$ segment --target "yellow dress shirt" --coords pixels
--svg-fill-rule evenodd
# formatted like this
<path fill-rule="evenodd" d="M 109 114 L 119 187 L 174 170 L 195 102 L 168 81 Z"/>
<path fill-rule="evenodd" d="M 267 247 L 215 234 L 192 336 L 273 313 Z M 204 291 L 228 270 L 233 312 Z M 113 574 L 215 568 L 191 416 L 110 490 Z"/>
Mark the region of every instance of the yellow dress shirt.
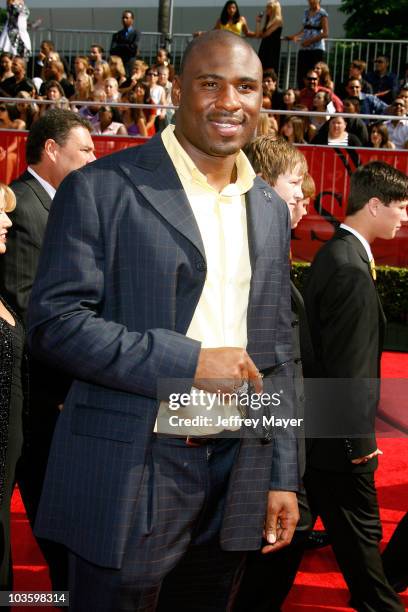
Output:
<path fill-rule="evenodd" d="M 236 162 L 237 182 L 229 184 L 219 192 L 208 183 L 205 175 L 200 172 L 174 135 L 174 126 L 170 125 L 162 133 L 162 141 L 174 165 L 194 214 L 202 239 L 205 251 L 207 266 L 207 274 L 202 293 L 186 335 L 191 338 L 201 342 L 203 348 L 228 347 L 247 347 L 247 313 L 251 276 L 251 270 L 248 243 L 245 194 L 252 186 L 256 175 L 245 155 L 239 151 Z M 216 423 L 216 414 L 238 414 L 237 406 L 217 404 L 207 413 L 204 407 L 201 411 L 195 406 L 184 406 L 177 411 L 177 416 L 205 413 Z M 224 429 L 213 425 L 181 429 L 172 427 L 166 432 L 179 435 L 216 433 Z M 160 422 L 158 432 L 162 431 L 167 419 L 168 404 L 161 402 L 158 418 Z"/>

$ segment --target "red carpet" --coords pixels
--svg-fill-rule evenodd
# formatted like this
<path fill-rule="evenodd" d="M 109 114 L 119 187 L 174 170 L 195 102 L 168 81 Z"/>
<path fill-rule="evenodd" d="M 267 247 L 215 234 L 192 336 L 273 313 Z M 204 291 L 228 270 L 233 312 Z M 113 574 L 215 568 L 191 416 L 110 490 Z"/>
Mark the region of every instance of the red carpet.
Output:
<path fill-rule="evenodd" d="M 384 453 L 376 477 L 383 527 L 383 546 L 388 542 L 398 522 L 408 509 L 408 437 L 395 428 L 398 424 L 387 422 L 385 413 L 384 420 L 379 421 L 378 428 L 380 432 L 379 446 Z M 303 561 L 294 586 L 284 608 L 284 612 L 317 612 L 321 611 L 344 612 L 351 610 L 347 607 L 348 592 L 330 548 L 308 552 Z M 20 496 L 17 490 L 13 497 L 12 510 L 12 535 L 15 581 L 15 590 L 50 590 L 46 566 L 29 528 Z M 383 357 L 382 374 L 384 378 L 393 378 L 408 379 L 408 353 L 385 353 Z M 408 610 L 408 590 L 402 599 Z M 36 610 L 49 611 L 53 608 L 35 607 Z M 12 610 L 22 610 L 27 608 L 16 607 Z M 406 395 L 402 406 L 407 406 Z"/>

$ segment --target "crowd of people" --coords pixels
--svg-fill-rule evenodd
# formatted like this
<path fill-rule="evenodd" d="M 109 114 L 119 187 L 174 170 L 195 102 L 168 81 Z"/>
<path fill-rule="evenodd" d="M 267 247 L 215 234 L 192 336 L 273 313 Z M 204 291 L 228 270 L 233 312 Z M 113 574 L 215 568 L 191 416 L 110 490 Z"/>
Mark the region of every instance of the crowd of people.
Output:
<path fill-rule="evenodd" d="M 109 58 L 98 44 L 92 45 L 88 56 L 76 57 L 71 71 L 50 40 L 43 41 L 33 80 L 27 78 L 24 57 L 2 52 L 0 87 L 6 96 L 22 98 L 15 106 L 0 106 L 0 127 L 29 130 L 26 148 L 27 171 L 8 187 L 0 183 L 0 413 L 0 467 L 1 589 L 12 590 L 9 526 L 11 493 L 17 480 L 30 521 L 49 568 L 53 591 L 70 591 L 71 610 L 104 612 L 170 610 L 211 612 L 279 610 L 294 581 L 314 521 L 320 515 L 357 612 L 403 612 L 397 592 L 407 587 L 408 577 L 397 562 L 406 546 L 406 518 L 383 557 L 380 553 L 381 526 L 374 480 L 379 454 L 373 426 L 379 395 L 379 367 L 385 323 L 376 288 L 371 243 L 377 238 L 391 240 L 407 220 L 408 176 L 383 162 L 371 162 L 353 172 L 346 219 L 314 260 L 303 297 L 290 280 L 290 232 L 305 216 L 316 189 L 304 156 L 294 143 L 309 142 L 340 146 L 405 147 L 408 90 L 380 68 L 366 73 L 364 62 L 355 59 L 343 91 L 335 85 L 321 53 L 311 53 L 327 34 L 327 18 L 318 2 L 311 0 L 302 29 L 295 37 L 305 41 L 305 66 L 312 54 L 316 65 L 306 67 L 304 88 L 279 92 L 275 67 L 268 64 L 269 38 L 283 26 L 279 2 L 270 1 L 252 33 L 235 2 L 227 2 L 214 30 L 195 36 L 186 50 L 177 76 L 163 48 L 149 67 L 137 56 L 139 40 L 132 11 L 123 11 L 123 29 L 113 36 Z M 294 421 L 308 419 L 311 403 L 320 423 L 329 404 L 335 415 L 333 395 L 311 402 L 303 378 L 356 380 L 359 386 L 341 387 L 342 437 L 336 429 L 306 443 L 291 430 L 276 436 L 269 425 L 249 425 L 252 398 L 285 388 L 283 407 Z M 147 143 L 95 161 L 92 134 L 153 136 Z M 396 118 L 387 124 L 343 117 L 341 113 L 389 114 Z M 262 39 L 259 58 L 242 37 L 253 34 Z M 326 113 L 309 119 L 290 114 L 298 108 Z M 148 108 L 113 106 L 122 101 L 153 104 Z M 38 95 L 50 101 L 46 106 L 24 101 Z M 272 111 L 266 121 L 259 119 L 261 107 Z M 163 108 L 171 99 L 178 111 Z M 207 417 L 195 426 L 192 416 Z M 364 396 L 364 380 L 373 385 Z M 249 397 L 247 410 L 239 403 Z M 193 403 L 197 392 L 203 404 Z"/>
<path fill-rule="evenodd" d="M 359 57 L 351 61 L 347 77 L 343 83 L 337 82 L 325 61 L 324 41 L 328 34 L 328 15 L 317 0 L 309 0 L 301 31 L 287 39 L 299 41 L 298 68 L 298 88 L 279 89 L 280 48 L 283 22 L 282 10 L 278 0 L 271 0 L 257 17 L 255 30 L 250 29 L 236 2 L 229 0 L 225 5 L 214 27 L 244 37 L 258 38 L 260 42 L 258 54 L 263 67 L 264 98 L 263 105 L 269 117 L 261 117 L 257 135 L 279 134 L 292 143 L 305 143 L 382 148 L 405 148 L 408 142 L 408 84 L 404 74 L 400 79 L 389 70 L 389 58 L 378 53 L 370 67 Z M 132 10 L 124 10 L 122 17 L 122 29 L 113 35 L 109 54 L 98 44 L 91 44 L 88 56 L 78 56 L 72 59 L 71 65 L 59 54 L 51 40 L 44 40 L 29 72 L 34 78 L 27 77 L 27 60 L 30 53 L 26 45 L 19 54 L 4 41 L 0 58 L 0 95 L 7 97 L 28 97 L 47 101 L 46 105 L 33 102 L 6 105 L 0 126 L 9 129 L 29 129 L 36 119 L 51 108 L 70 108 L 90 120 L 95 134 L 114 135 L 151 136 L 163 129 L 172 121 L 173 109 L 153 108 L 154 105 L 168 106 L 172 104 L 171 89 L 175 71 L 166 49 L 160 48 L 153 63 L 149 65 L 139 56 L 140 32 L 136 29 Z M 354 114 L 387 115 L 396 117 L 385 121 L 333 116 L 343 112 Z M 126 107 L 109 106 L 113 101 L 150 105 L 135 112 Z M 10 10 L 26 13 L 15 0 L 10 0 Z M 310 111 L 325 113 L 311 116 Z M 25 39 L 22 31 L 19 41 Z"/>

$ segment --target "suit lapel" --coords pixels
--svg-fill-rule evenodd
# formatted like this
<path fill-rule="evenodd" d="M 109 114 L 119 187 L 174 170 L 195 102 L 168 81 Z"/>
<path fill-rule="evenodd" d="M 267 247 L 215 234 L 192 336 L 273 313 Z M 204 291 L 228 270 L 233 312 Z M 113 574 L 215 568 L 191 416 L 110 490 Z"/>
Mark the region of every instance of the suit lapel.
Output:
<path fill-rule="evenodd" d="M 30 187 L 37 197 L 45 209 L 49 212 L 52 202 L 52 200 L 46 190 L 42 186 L 39 182 L 30 172 L 26 171 L 20 178 L 19 180 L 23 181 Z"/>
<path fill-rule="evenodd" d="M 194 245 L 205 260 L 205 252 L 198 226 L 194 215 L 174 166 L 169 157 L 163 145 L 159 135 L 143 146 L 143 158 L 132 161 L 120 161 L 120 167 L 135 187 L 143 196 L 157 211 L 164 219 Z M 136 182 L 134 169 L 136 165 L 138 169 L 138 178 Z"/>

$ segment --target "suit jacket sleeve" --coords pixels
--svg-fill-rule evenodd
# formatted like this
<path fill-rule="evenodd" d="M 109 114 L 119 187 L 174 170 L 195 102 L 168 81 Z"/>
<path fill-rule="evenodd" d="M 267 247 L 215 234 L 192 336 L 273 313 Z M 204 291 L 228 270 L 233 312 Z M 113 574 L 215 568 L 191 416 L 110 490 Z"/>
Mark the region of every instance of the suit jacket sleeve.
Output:
<path fill-rule="evenodd" d="M 281 349 L 277 359 L 278 363 L 285 359 L 285 355 L 290 357 L 283 367 L 278 368 L 278 380 L 283 381 L 286 390 L 282 398 L 286 401 L 285 416 L 295 416 L 296 412 L 295 407 L 293 349 L 292 313 L 291 306 L 290 273 L 290 261 L 289 257 L 290 241 L 290 219 L 288 213 L 287 226 L 287 236 L 283 258 L 282 284 L 278 312 L 277 339 L 276 347 L 286 347 L 286 349 Z M 299 475 L 297 441 L 293 428 L 290 427 L 286 430 L 277 434 L 273 441 L 272 469 L 271 475 L 270 490 L 299 491 Z M 284 209 L 288 210 L 286 204 Z"/>
<path fill-rule="evenodd" d="M 129 331 L 126 326 L 112 320 L 104 319 L 101 315 L 104 293 L 107 242 L 114 239 L 109 235 L 109 222 L 102 223 L 101 201 L 97 207 L 89 180 L 77 170 L 65 179 L 57 192 L 50 214 L 36 281 L 33 288 L 29 312 L 29 344 L 34 355 L 52 363 L 71 374 L 75 378 L 123 391 L 153 397 L 157 396 L 157 379 L 190 379 L 194 377 L 201 344 L 169 329 L 152 329 L 137 331 Z M 181 391 L 189 391 L 190 387 L 187 381 Z"/>

